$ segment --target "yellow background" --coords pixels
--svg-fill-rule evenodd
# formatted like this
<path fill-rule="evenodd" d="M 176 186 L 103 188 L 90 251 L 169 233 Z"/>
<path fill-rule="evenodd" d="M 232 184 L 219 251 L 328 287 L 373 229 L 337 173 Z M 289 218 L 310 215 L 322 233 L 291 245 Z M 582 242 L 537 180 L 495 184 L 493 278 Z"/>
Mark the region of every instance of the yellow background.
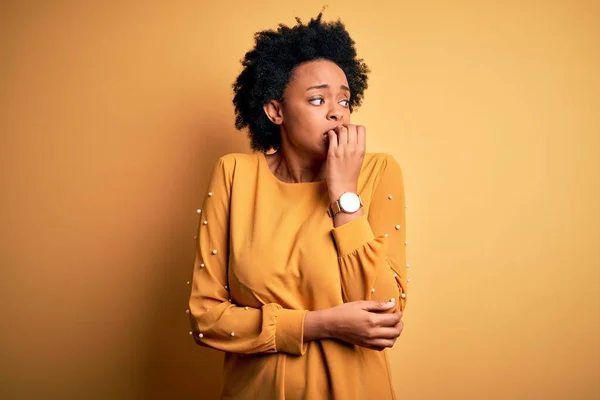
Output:
<path fill-rule="evenodd" d="M 326 2 L 312 1 L 118 1 L 4 1 L 0 7 L 0 189 L 0 251 L 2 307 L 0 397 L 7 399 L 215 399 L 220 388 L 222 353 L 197 347 L 188 335 L 187 304 L 199 205 L 213 164 L 223 153 L 250 152 L 245 133 L 234 130 L 231 86 L 256 31 L 315 16 Z M 406 182 L 409 276 L 412 280 L 403 333 L 390 355 L 395 387 L 400 399 L 600 399 L 600 7 L 595 1 L 345 1 L 327 1 L 324 20 L 342 18 L 372 72 L 364 104 L 352 120 L 368 127 L 367 151 L 392 153 L 403 167 Z"/>

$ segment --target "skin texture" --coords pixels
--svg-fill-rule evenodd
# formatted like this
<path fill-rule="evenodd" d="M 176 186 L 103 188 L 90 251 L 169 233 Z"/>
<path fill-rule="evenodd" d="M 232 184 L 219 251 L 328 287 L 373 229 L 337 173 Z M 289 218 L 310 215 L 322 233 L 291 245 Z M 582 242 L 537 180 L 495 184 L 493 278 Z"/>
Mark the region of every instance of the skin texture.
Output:
<path fill-rule="evenodd" d="M 281 150 L 266 156 L 271 171 L 282 181 L 292 183 L 326 181 L 331 204 L 345 192 L 357 192 L 358 179 L 364 157 L 366 145 L 366 130 L 364 126 L 350 124 L 349 100 L 351 95 L 345 73 L 334 63 L 327 60 L 315 60 L 301 64 L 295 68 L 291 78 L 283 93 L 283 100 L 272 100 L 262 107 L 273 124 L 279 125 L 282 142 Z M 393 303 L 386 304 L 375 301 L 355 301 L 327 309 L 308 312 L 305 319 L 304 341 L 326 338 L 335 338 L 364 347 L 379 350 L 392 346 L 403 330 L 400 311 L 389 314 L 377 313 L 393 307 Z M 334 217 L 334 226 L 339 226 L 363 215 L 362 208 L 353 214 L 339 213 Z"/>

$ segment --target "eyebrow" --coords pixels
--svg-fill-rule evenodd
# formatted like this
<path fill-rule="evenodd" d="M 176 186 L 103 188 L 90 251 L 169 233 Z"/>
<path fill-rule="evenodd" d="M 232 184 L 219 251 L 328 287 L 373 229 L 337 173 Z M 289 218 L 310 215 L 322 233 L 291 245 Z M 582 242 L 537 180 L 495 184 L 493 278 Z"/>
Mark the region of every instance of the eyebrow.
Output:
<path fill-rule="evenodd" d="M 321 85 L 317 85 L 308 87 L 307 90 L 308 91 L 312 89 L 316 89 L 327 88 L 331 87 L 327 84 L 323 84 Z M 350 90 L 347 86 L 343 85 L 341 85 L 340 88 L 349 92 Z"/>

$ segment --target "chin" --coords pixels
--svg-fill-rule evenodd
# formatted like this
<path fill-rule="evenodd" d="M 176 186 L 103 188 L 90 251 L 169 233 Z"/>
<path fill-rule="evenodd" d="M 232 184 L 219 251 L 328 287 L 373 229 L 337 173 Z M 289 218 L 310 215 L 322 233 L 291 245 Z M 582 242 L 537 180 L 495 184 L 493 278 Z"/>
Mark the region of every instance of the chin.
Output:
<path fill-rule="evenodd" d="M 322 160 L 326 160 L 327 159 L 328 151 L 328 143 L 324 143 L 324 145 L 323 143 L 319 149 L 318 148 L 315 154 L 315 157 Z"/>

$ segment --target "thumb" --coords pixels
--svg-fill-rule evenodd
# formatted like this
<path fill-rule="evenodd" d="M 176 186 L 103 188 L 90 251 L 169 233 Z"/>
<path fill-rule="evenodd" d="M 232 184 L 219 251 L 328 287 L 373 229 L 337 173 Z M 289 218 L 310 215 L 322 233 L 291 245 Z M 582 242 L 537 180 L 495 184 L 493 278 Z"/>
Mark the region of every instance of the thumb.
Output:
<path fill-rule="evenodd" d="M 380 301 L 368 301 L 364 302 L 366 303 L 362 308 L 365 310 L 384 310 L 392 308 L 395 304 L 395 301 L 386 302 Z"/>

